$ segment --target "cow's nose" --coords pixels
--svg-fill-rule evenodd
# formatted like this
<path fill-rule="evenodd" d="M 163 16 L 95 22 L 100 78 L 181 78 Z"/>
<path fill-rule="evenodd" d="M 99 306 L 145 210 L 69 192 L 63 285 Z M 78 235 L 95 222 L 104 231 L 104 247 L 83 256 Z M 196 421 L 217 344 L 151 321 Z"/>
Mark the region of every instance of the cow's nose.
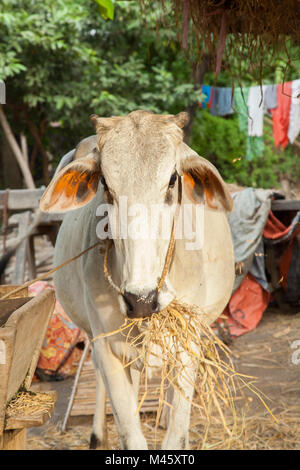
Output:
<path fill-rule="evenodd" d="M 148 317 L 158 310 L 158 293 L 157 289 L 152 291 L 146 296 L 141 296 L 134 294 L 130 292 L 124 292 L 123 296 L 127 309 L 127 316 L 130 318 L 143 318 Z"/>

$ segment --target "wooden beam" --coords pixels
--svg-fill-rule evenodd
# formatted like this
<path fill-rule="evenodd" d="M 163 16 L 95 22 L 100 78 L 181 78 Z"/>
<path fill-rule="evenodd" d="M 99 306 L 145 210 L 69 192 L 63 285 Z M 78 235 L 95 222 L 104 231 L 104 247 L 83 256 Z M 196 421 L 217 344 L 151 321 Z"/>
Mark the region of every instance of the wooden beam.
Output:
<path fill-rule="evenodd" d="M 42 196 L 46 188 L 38 188 L 36 189 L 30 189 L 10 190 L 8 197 L 8 210 L 22 210 L 35 209 L 39 208 L 39 203 Z M 2 210 L 4 206 L 5 196 L 5 191 L 1 189 L 0 194 L 0 210 Z"/>
<path fill-rule="evenodd" d="M 300 200 L 274 200 L 276 201 L 272 201 L 271 206 L 272 211 L 300 211 Z"/>
<path fill-rule="evenodd" d="M 16 251 L 16 256 L 15 271 L 13 277 L 13 283 L 18 285 L 19 284 L 23 284 L 25 279 L 25 270 L 27 258 L 28 246 L 28 239 L 25 239 L 20 245 Z M 30 225 L 31 214 L 30 210 L 25 212 L 18 215 L 19 220 L 18 231 L 18 237 L 22 236 L 27 232 Z"/>

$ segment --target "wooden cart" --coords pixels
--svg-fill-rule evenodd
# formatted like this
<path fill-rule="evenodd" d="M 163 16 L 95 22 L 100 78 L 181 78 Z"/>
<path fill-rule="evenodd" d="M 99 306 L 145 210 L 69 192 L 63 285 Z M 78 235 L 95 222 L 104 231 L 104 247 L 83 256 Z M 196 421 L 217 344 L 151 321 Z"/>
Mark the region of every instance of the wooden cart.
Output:
<path fill-rule="evenodd" d="M 29 297 L 27 288 L 21 291 L 5 300 L 0 300 L 0 449 L 16 449 L 22 450 L 26 448 L 26 428 L 43 424 L 49 417 L 49 413 L 43 412 L 28 416 L 20 414 L 9 419 L 6 415 L 7 404 L 14 397 L 21 387 L 29 390 L 38 360 L 40 352 L 49 321 L 55 305 L 55 295 L 53 290 L 48 288 L 35 297 Z M 13 290 L 16 286 L 0 286 L 0 297 Z M 52 391 L 53 409 L 57 396 Z"/>

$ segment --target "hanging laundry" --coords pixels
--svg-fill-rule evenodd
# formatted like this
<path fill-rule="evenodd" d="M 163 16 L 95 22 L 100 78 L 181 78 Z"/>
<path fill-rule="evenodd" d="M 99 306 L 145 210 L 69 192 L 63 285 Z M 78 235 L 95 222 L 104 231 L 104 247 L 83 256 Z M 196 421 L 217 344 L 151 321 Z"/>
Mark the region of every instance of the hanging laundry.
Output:
<path fill-rule="evenodd" d="M 213 94 L 211 112 L 214 115 L 224 116 L 230 114 L 234 112 L 233 105 L 234 107 L 234 98 L 232 95 L 232 88 L 228 87 L 217 87 L 213 89 Z"/>
<path fill-rule="evenodd" d="M 273 130 L 274 142 L 276 147 L 280 146 L 284 149 L 289 141 L 288 134 L 290 114 L 290 110 L 292 90 L 292 82 L 285 82 L 285 83 L 277 85 L 277 99 L 278 103 L 277 108 L 271 110 L 273 122 Z"/>
<path fill-rule="evenodd" d="M 224 87 L 226 88 L 220 88 L 219 92 L 218 109 L 218 114 L 222 116 L 234 113 L 234 108 L 233 110 L 234 104 L 234 96 L 232 96 L 232 88 L 228 87 Z"/>
<path fill-rule="evenodd" d="M 246 159 L 251 160 L 255 157 L 260 157 L 263 155 L 265 147 L 264 145 L 263 136 L 259 137 L 255 136 L 251 137 L 252 136 L 247 136 L 246 147 Z"/>
<path fill-rule="evenodd" d="M 211 94 L 212 96 L 211 90 L 212 92 L 212 87 L 207 85 L 202 85 L 201 90 L 202 94 L 206 96 L 205 97 L 203 101 L 202 101 L 199 106 L 203 109 L 212 107 L 211 106 L 212 98 Z"/>
<path fill-rule="evenodd" d="M 218 112 L 218 108 L 219 90 L 222 88 L 218 87 L 212 87 L 211 94 L 211 106 L 210 111 L 213 116 L 217 116 Z"/>
<path fill-rule="evenodd" d="M 277 107 L 278 104 L 277 99 L 277 85 L 266 85 L 265 87 L 264 100 L 264 107 L 265 111 L 268 111 Z"/>
<path fill-rule="evenodd" d="M 261 156 L 264 151 L 264 143 L 262 137 L 252 137 L 248 135 L 248 106 L 249 88 L 239 88 L 241 87 L 235 89 L 234 94 L 235 109 L 238 114 L 238 120 L 240 131 L 245 134 L 246 140 L 246 156 L 247 160 L 252 160 L 256 156 Z"/>
<path fill-rule="evenodd" d="M 288 134 L 288 138 L 291 143 L 293 143 L 297 137 L 300 131 L 300 96 L 299 98 L 300 92 L 300 79 L 292 81 L 292 95 L 290 109 L 289 121 Z"/>
<path fill-rule="evenodd" d="M 238 120 L 240 131 L 246 134 L 248 134 L 248 107 L 247 105 L 249 92 L 249 88 L 243 88 L 239 87 L 234 90 L 234 95 L 235 107 L 236 111 L 238 114 Z"/>
<path fill-rule="evenodd" d="M 261 137 L 263 134 L 263 128 L 264 100 L 265 86 L 259 87 L 261 86 L 254 86 L 249 88 L 248 103 L 248 112 L 249 116 L 248 121 L 248 135 L 254 137 Z"/>

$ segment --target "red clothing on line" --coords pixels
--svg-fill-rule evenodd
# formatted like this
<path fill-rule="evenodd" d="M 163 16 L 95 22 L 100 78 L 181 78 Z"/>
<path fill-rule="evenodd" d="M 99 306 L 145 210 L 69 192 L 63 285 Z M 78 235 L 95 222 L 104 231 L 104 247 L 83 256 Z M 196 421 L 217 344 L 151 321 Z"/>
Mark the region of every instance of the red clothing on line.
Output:
<path fill-rule="evenodd" d="M 273 122 L 273 133 L 275 146 L 278 147 L 280 144 L 282 148 L 285 148 L 289 141 L 288 137 L 289 121 L 291 101 L 292 89 L 292 82 L 284 82 L 286 83 L 277 85 L 277 98 L 278 104 L 276 108 L 271 110 Z"/>

